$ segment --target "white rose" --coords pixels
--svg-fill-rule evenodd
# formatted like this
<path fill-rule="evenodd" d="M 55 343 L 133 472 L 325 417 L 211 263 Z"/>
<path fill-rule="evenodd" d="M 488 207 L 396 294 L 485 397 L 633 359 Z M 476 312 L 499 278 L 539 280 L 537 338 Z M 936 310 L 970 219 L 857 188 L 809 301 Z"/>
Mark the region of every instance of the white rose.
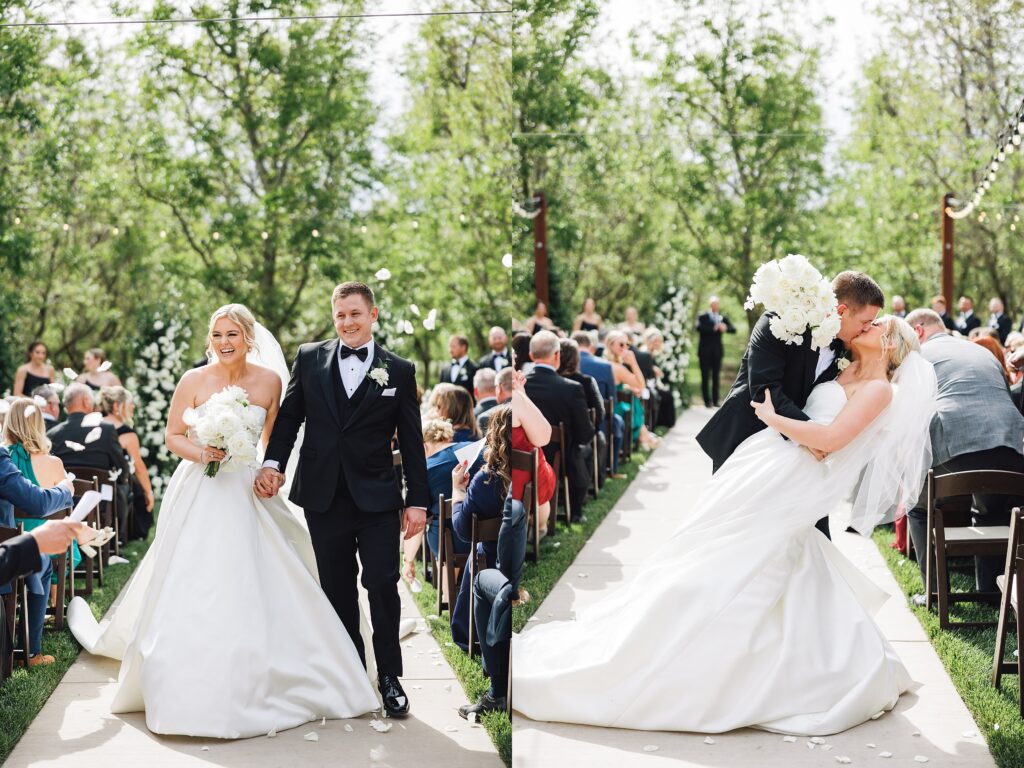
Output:
<path fill-rule="evenodd" d="M 250 454 L 254 454 L 254 447 L 251 438 L 247 432 L 243 431 L 230 435 L 227 440 L 227 444 L 226 449 L 233 459 L 242 459 Z"/>
<path fill-rule="evenodd" d="M 790 306 L 783 310 L 780 314 L 783 323 L 790 334 L 801 334 L 807 325 L 807 320 L 805 314 L 797 307 Z"/>

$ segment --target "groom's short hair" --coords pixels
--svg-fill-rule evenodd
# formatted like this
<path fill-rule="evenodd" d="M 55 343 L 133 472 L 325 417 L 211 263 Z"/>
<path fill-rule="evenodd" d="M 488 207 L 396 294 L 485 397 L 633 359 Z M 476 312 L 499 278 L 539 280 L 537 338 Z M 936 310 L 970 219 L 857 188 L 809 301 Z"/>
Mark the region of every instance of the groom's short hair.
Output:
<path fill-rule="evenodd" d="M 353 281 L 347 281 L 336 286 L 332 295 L 332 305 L 339 299 L 348 297 L 349 295 L 356 294 L 363 296 L 371 308 L 375 305 L 375 299 L 373 291 L 369 286 L 361 282 Z"/>
<path fill-rule="evenodd" d="M 857 308 L 868 306 L 884 307 L 885 303 L 883 292 L 877 283 L 865 273 L 849 270 L 839 273 L 834 279 L 832 285 L 838 303 Z"/>

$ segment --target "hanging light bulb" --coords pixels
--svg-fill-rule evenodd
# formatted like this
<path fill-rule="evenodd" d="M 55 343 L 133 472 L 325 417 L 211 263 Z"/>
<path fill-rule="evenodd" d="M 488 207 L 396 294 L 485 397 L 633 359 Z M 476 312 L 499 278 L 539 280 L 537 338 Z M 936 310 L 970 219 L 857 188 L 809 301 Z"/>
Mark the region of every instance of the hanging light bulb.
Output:
<path fill-rule="evenodd" d="M 1015 149 L 1014 143 L 1008 142 L 1005 146 L 1004 152 L 1007 156 L 1013 153 Z"/>
<path fill-rule="evenodd" d="M 14 219 L 14 224 L 16 225 L 20 225 L 21 223 L 21 218 L 16 216 Z"/>
<path fill-rule="evenodd" d="M 987 177 L 987 181 L 990 182 L 994 181 L 996 177 L 996 175 L 994 171 L 990 171 Z"/>
<path fill-rule="evenodd" d="M 314 228 L 311 233 L 312 237 L 314 238 L 318 238 L 320 233 L 319 234 L 319 230 Z"/>
<path fill-rule="evenodd" d="M 997 156 L 997 159 L 1000 163 L 1004 161 L 1006 154 L 1006 153 L 1003 148 L 1000 148 L 1000 150 Z"/>
<path fill-rule="evenodd" d="M 1021 136 L 1019 131 L 1014 133 L 1011 139 L 1013 147 L 1019 146 L 1021 142 Z"/>

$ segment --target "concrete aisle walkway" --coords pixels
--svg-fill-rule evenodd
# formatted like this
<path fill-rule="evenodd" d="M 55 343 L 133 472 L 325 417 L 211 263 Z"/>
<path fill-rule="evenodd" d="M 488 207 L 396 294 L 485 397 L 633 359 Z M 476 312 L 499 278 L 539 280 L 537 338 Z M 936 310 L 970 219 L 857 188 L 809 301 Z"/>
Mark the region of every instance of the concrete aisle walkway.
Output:
<path fill-rule="evenodd" d="M 904 599 L 872 540 L 840 532 L 835 541 L 847 556 L 893 596 L 876 618 L 916 682 L 891 713 L 809 747 L 809 738 L 786 743 L 782 736 L 749 729 L 713 736 L 714 744 L 705 744 L 703 734 L 644 732 L 536 722 L 513 713 L 513 758 L 515 768 L 581 765 L 590 768 L 657 768 L 661 766 L 695 766 L 721 768 L 761 768 L 765 766 L 836 766 L 838 757 L 849 757 L 852 765 L 919 765 L 914 756 L 928 757 L 928 765 L 985 768 L 995 766 L 981 734 Z M 569 619 L 630 577 L 647 553 L 660 544 L 665 532 L 673 530 L 710 476 L 710 462 L 693 439 L 712 411 L 697 407 L 687 411 L 560 580 L 525 631 L 549 620 Z M 893 753 L 890 759 L 879 760 L 883 752 Z"/>
<path fill-rule="evenodd" d="M 116 687 L 119 662 L 83 653 L 68 672 L 3 767 L 8 768 L 163 768 L 167 766 L 224 766 L 232 768 L 286 767 L 377 768 L 404 766 L 456 768 L 499 768 L 503 766 L 486 731 L 479 725 L 470 725 L 458 715 L 457 708 L 467 701 L 464 692 L 404 586 L 400 590 L 404 618 L 416 618 L 418 632 L 402 640 L 405 669 L 403 684 L 411 700 L 412 712 L 405 720 L 390 720 L 392 731 L 378 734 L 370 725 L 371 717 L 311 723 L 279 734 L 274 738 L 259 737 L 234 741 L 154 735 L 146 729 L 144 714 L 113 715 L 108 712 Z M 305 734 L 317 733 L 318 742 L 305 741 Z"/>

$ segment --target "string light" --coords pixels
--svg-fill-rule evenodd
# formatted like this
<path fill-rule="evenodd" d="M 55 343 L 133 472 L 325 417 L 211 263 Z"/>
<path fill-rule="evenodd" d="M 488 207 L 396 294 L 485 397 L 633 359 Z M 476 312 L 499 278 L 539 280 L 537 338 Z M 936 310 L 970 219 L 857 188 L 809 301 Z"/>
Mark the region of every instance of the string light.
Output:
<path fill-rule="evenodd" d="M 982 199 L 995 180 L 1001 164 L 1007 155 L 1013 152 L 1015 147 L 1021 144 L 1021 136 L 1024 132 L 1024 101 L 1005 130 L 998 135 L 996 151 L 989 163 L 987 171 L 983 171 L 984 179 L 975 189 L 971 199 L 961 208 L 955 210 L 948 206 L 945 210 L 946 215 L 953 219 L 962 219 L 967 217 L 979 206 Z M 978 216 L 978 221 L 984 221 L 984 213 Z M 1001 215 L 997 213 L 997 221 L 1001 221 Z"/>

